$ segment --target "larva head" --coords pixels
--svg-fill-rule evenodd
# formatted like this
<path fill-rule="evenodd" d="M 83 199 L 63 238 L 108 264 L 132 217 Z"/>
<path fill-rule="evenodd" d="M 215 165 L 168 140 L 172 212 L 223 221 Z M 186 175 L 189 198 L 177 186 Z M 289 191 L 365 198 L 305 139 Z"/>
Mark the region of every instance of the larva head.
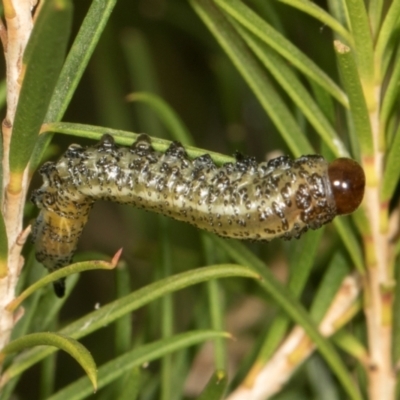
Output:
<path fill-rule="evenodd" d="M 356 210 L 360 204 L 363 198 L 365 185 L 365 175 L 363 170 L 359 164 L 352 159 L 344 158 L 338 158 L 328 165 L 328 175 L 336 205 L 338 215 L 349 214 Z"/>

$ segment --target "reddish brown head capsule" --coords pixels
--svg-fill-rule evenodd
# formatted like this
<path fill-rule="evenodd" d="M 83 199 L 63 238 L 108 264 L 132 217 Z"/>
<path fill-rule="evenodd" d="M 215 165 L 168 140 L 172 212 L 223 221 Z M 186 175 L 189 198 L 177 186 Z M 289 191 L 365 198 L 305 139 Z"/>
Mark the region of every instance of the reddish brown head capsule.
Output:
<path fill-rule="evenodd" d="M 359 164 L 353 160 L 346 158 L 338 158 L 328 165 L 328 174 L 336 204 L 337 212 L 338 215 L 348 214 L 356 210 L 360 204 L 363 198 L 365 185 L 365 175 L 363 170 Z"/>

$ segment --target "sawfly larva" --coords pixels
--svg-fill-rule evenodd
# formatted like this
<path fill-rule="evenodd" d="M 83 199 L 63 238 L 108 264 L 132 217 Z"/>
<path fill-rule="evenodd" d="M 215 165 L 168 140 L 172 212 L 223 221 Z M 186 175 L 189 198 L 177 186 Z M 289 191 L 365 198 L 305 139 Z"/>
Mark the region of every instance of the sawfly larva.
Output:
<path fill-rule="evenodd" d="M 257 163 L 254 158 L 237 155 L 236 162 L 217 167 L 207 153 L 191 160 L 180 143 L 173 142 L 165 153 L 154 151 L 149 136 L 141 135 L 131 147 L 117 146 L 110 135 L 105 135 L 97 145 L 85 148 L 72 144 L 58 162 L 47 162 L 39 169 L 44 181 L 41 188 L 33 192 L 32 200 L 40 210 L 33 229 L 36 257 L 51 272 L 70 263 L 93 204 L 99 199 L 128 204 L 175 218 L 224 237 L 268 241 L 275 238 L 297 238 L 308 229 L 317 229 L 338 215 L 351 213 L 358 207 L 363 198 L 365 178 L 362 168 L 352 159 L 340 158 L 329 164 L 323 157 L 316 155 L 306 155 L 294 160 L 284 156 L 265 162 Z M 55 283 L 56 294 L 61 297 L 64 293 L 64 279 Z"/>

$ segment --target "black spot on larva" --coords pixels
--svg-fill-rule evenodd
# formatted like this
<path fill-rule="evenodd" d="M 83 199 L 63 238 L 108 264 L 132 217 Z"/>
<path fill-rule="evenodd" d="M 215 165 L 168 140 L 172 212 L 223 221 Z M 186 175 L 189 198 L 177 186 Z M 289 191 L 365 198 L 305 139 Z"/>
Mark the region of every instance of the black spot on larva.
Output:
<path fill-rule="evenodd" d="M 273 201 L 272 204 L 272 209 L 275 215 L 282 219 L 284 218 L 284 208 L 280 204 L 275 201 Z"/>
<path fill-rule="evenodd" d="M 305 210 L 309 208 L 311 203 L 312 199 L 309 192 L 309 187 L 305 184 L 300 184 L 296 192 L 295 197 L 296 206 L 301 210 Z"/>
<path fill-rule="evenodd" d="M 205 154 L 196 158 L 192 161 L 194 169 L 195 168 L 207 169 L 212 169 L 216 168 L 216 166 L 209 154 Z"/>
<path fill-rule="evenodd" d="M 64 156 L 66 159 L 71 161 L 74 159 L 78 159 L 83 158 L 81 157 L 85 155 L 85 150 L 82 146 L 75 144 L 73 144 L 69 146 Z"/>
<path fill-rule="evenodd" d="M 238 152 L 235 153 L 236 162 L 233 166 L 235 170 L 241 172 L 245 173 L 250 171 L 258 167 L 255 157 L 248 156 L 244 156 L 242 153 Z"/>
<path fill-rule="evenodd" d="M 169 173 L 170 169 L 169 165 L 167 164 L 169 163 L 163 162 L 160 167 L 160 173 L 166 174 Z"/>
<path fill-rule="evenodd" d="M 182 144 L 176 141 L 173 141 L 167 150 L 165 154 L 165 156 L 168 156 L 174 158 L 182 159 L 186 159 L 187 157 L 187 153 L 185 149 L 182 145 Z"/>
<path fill-rule="evenodd" d="M 292 197 L 291 183 L 289 182 L 285 184 L 281 190 L 281 194 L 286 206 L 291 208 L 292 202 L 291 196 Z"/>

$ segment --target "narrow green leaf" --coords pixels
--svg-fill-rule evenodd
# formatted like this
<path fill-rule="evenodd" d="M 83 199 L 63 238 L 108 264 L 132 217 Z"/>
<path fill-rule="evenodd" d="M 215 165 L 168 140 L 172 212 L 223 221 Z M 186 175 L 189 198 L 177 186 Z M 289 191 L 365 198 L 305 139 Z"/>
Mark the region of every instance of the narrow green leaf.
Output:
<path fill-rule="evenodd" d="M 354 265 L 357 269 L 362 275 L 365 273 L 365 268 L 363 260 L 363 253 L 359 242 L 354 232 L 350 226 L 347 217 L 340 217 L 334 219 L 333 223 L 341 239 L 344 246 L 348 252 Z"/>
<path fill-rule="evenodd" d="M 286 313 L 279 313 L 274 319 L 272 324 L 266 336 L 259 353 L 257 357 L 257 363 L 261 363 L 259 364 L 262 365 L 268 360 L 269 360 L 276 350 L 281 343 L 286 334 L 291 321 Z"/>
<path fill-rule="evenodd" d="M 397 258 L 400 253 L 400 240 L 398 239 L 397 239 L 394 249 L 394 257 L 395 255 Z"/>
<path fill-rule="evenodd" d="M 141 371 L 138 366 L 131 369 L 133 370 L 127 374 L 125 381 L 126 382 L 123 387 L 123 390 L 118 397 L 118 400 L 136 400 L 139 394 L 140 386 Z"/>
<path fill-rule="evenodd" d="M 234 25 L 242 37 L 264 65 L 284 89 L 293 101 L 306 117 L 319 135 L 337 157 L 349 157 L 349 154 L 342 141 L 315 101 L 302 83 L 287 65 L 283 59 L 258 39 L 254 38 L 236 23 Z"/>
<path fill-rule="evenodd" d="M 39 289 L 53 282 L 70 275 L 80 272 L 88 270 L 99 269 L 111 269 L 115 268 L 116 264 L 116 260 L 112 260 L 111 262 L 99 261 L 91 261 L 75 263 L 66 267 L 60 269 L 47 275 L 33 284 L 6 306 L 7 311 L 12 311 L 16 309 L 26 298 Z M 121 250 L 113 257 L 117 258 L 119 257 Z"/>
<path fill-rule="evenodd" d="M 396 53 L 395 57 L 393 61 L 393 69 L 384 94 L 382 101 L 379 118 L 380 120 L 380 124 L 381 136 L 386 135 L 386 141 L 389 142 L 389 148 L 390 146 L 390 140 L 388 136 L 387 128 L 389 123 L 389 119 L 392 113 L 396 114 L 397 109 L 393 110 L 394 107 L 399 98 L 399 94 L 400 66 L 400 49 L 398 49 Z"/>
<path fill-rule="evenodd" d="M 3 348 L 0 354 L 2 356 L 23 350 L 27 348 L 38 346 L 53 346 L 66 352 L 72 356 L 82 367 L 86 373 L 95 392 L 97 390 L 96 373 L 96 365 L 89 351 L 85 347 L 75 340 L 58 333 L 41 332 L 27 335 L 12 341 Z"/>
<path fill-rule="evenodd" d="M 158 281 L 136 291 L 125 297 L 114 301 L 88 314 L 62 329 L 59 333 L 77 339 L 81 338 L 113 322 L 120 317 L 137 309 L 161 297 L 166 294 L 188 287 L 195 284 L 213 279 L 217 279 L 229 277 L 242 277 L 254 279 L 259 279 L 259 274 L 246 267 L 232 264 L 221 264 L 223 265 L 210 266 L 192 270 Z M 28 368 L 48 355 L 55 351 L 51 349 L 33 349 L 23 354 L 15 360 L 9 368 L 4 372 L 0 381 L 0 387 L 4 386 L 10 380 L 24 371 Z"/>
<path fill-rule="evenodd" d="M 13 397 L 15 393 L 15 388 L 18 383 L 19 379 L 17 378 L 16 378 L 12 380 L 3 388 L 2 389 L 0 395 L 0 400 L 12 400 Z"/>
<path fill-rule="evenodd" d="M 113 9 L 117 0 L 93 0 L 90 7 L 71 48 L 60 74 L 45 117 L 43 121 L 50 122 L 61 120 L 65 112 L 83 74 Z M 40 136 L 33 153 L 30 167 L 33 172 L 41 161 L 44 151 L 53 136 L 51 135 Z M 44 60 L 48 62 L 49 58 Z"/>
<path fill-rule="evenodd" d="M 44 399 L 48 398 L 54 391 L 56 376 L 57 367 L 56 360 L 56 355 L 54 354 L 44 359 L 41 363 L 40 378 L 40 394 L 39 398 Z"/>
<path fill-rule="evenodd" d="M 345 125 L 347 128 L 347 137 L 353 157 L 359 162 L 361 162 L 361 153 L 359 139 L 356 132 L 353 120 L 352 111 L 350 110 L 346 110 L 344 111 L 345 117 Z"/>
<path fill-rule="evenodd" d="M 317 256 L 317 251 L 325 229 L 322 227 L 321 229 L 310 231 L 299 240 L 290 255 L 290 269 L 289 288 L 296 297 L 300 297 L 301 294 L 307 282 Z"/>
<path fill-rule="evenodd" d="M 310 231 L 297 242 L 293 252 L 290 256 L 290 275 L 288 287 L 295 297 L 299 298 L 306 284 L 311 272 L 324 229 L 320 229 L 315 231 Z M 290 320 L 286 314 L 279 314 L 274 320 L 269 330 L 264 343 L 257 358 L 258 362 L 263 363 L 270 358 L 281 342 L 285 334 L 290 323 Z"/>
<path fill-rule="evenodd" d="M 373 148 L 372 133 L 367 106 L 356 65 L 350 48 L 338 41 L 334 41 L 338 61 L 343 83 L 349 98 L 351 112 L 355 130 L 358 138 L 363 156 L 373 156 Z"/>
<path fill-rule="evenodd" d="M 206 387 L 197 400 L 223 400 L 224 396 L 227 386 L 227 377 L 224 371 L 220 370 L 215 373 L 210 379 Z"/>
<path fill-rule="evenodd" d="M 45 294 L 41 293 L 40 301 L 37 306 L 35 315 L 30 326 L 30 331 L 34 332 L 42 330 L 49 330 L 53 322 L 57 320 L 57 315 L 68 299 L 70 294 L 76 285 L 79 279 L 79 274 L 75 274 L 68 277 L 66 287 L 66 292 L 64 298 L 55 298 L 53 288 L 51 288 L 44 293 Z"/>
<path fill-rule="evenodd" d="M 212 329 L 217 330 L 224 330 L 224 317 L 226 314 L 225 305 L 223 299 L 223 295 L 222 288 L 217 280 L 209 280 L 206 285 L 208 301 L 208 305 L 211 324 Z M 216 339 L 214 342 L 214 365 L 217 370 L 223 370 L 227 368 L 227 350 L 225 341 L 221 339 Z M 204 232 L 201 232 L 201 236 L 206 263 L 212 265 L 216 260 L 216 249 L 214 243 L 208 234 Z"/>
<path fill-rule="evenodd" d="M 309 80 L 310 85 L 315 98 L 315 100 L 321 110 L 324 114 L 328 121 L 332 124 L 334 123 L 336 117 L 335 112 L 335 107 L 334 102 L 331 96 L 322 88 L 313 81 Z"/>
<path fill-rule="evenodd" d="M 328 10 L 331 15 L 344 26 L 348 27 L 350 26 L 350 22 L 348 16 L 348 14 L 345 2 L 347 0 L 327 0 Z"/>
<path fill-rule="evenodd" d="M 322 354 L 332 370 L 335 374 L 350 398 L 355 399 L 360 399 L 360 395 L 352 382 L 349 372 L 330 341 L 325 338 L 320 334 L 316 325 L 310 316 L 289 290 L 280 283 L 266 266 L 254 257 L 255 256 L 240 243 L 220 239 L 216 237 L 215 239 L 220 247 L 224 249 L 236 262 L 249 266 L 259 273 L 263 279 L 258 282 L 260 285 L 291 318 L 303 328 Z"/>
<path fill-rule="evenodd" d="M 329 27 L 341 37 L 341 40 L 345 41 L 349 46 L 353 47 L 354 43 L 353 38 L 349 31 L 336 19 L 331 15 L 315 3 L 309 0 L 278 0 L 281 2 L 291 6 L 300 10 L 312 16 L 318 20 L 323 24 Z"/>
<path fill-rule="evenodd" d="M 341 400 L 343 395 L 340 391 L 334 378 L 331 373 L 328 366 L 323 361 L 319 355 L 313 355 L 308 361 L 305 366 L 306 375 L 308 384 L 309 384 L 311 393 L 312 393 L 311 398 L 329 400 Z"/>
<path fill-rule="evenodd" d="M 43 291 L 38 291 L 31 296 L 31 297 L 27 299 L 24 305 L 24 316 L 18 322 L 12 331 L 11 340 L 18 338 L 32 332 L 45 331 L 46 328 L 39 327 L 39 329 L 33 330 L 32 327 L 34 318 L 37 316 L 38 312 L 37 308 Z M 33 251 L 31 251 L 26 259 L 23 271 L 18 282 L 18 287 L 16 293 L 20 293 L 22 288 L 30 285 L 45 275 L 45 269 L 38 263 L 34 257 Z M 20 287 L 20 281 L 22 282 Z M 54 300 L 54 293 L 53 298 Z"/>
<path fill-rule="evenodd" d="M 127 63 L 132 88 L 138 91 L 142 91 L 155 93 L 160 93 L 155 66 L 150 48 L 144 35 L 140 31 L 126 30 L 122 38 L 122 45 Z M 166 137 L 163 128 L 159 120 L 155 118 L 152 110 L 142 104 L 138 104 L 136 113 L 138 124 L 140 131 L 151 133 L 151 135 L 159 137 Z"/>
<path fill-rule="evenodd" d="M 94 104 L 97 116 L 97 120 L 100 125 L 114 127 L 114 128 L 132 130 L 132 109 L 131 105 L 127 103 L 124 97 L 127 91 L 126 82 L 121 72 L 121 59 L 117 56 L 120 49 L 114 44 L 118 35 L 111 25 L 108 25 L 108 29 L 103 33 L 102 38 L 97 47 L 91 62 L 92 66 L 90 70 L 91 79 L 93 82 L 92 86 L 93 90 Z"/>
<path fill-rule="evenodd" d="M 24 313 L 23 318 L 20 319 L 15 327 L 12 332 L 11 340 L 18 339 L 16 338 L 22 337 L 28 333 L 32 332 L 31 328 L 33 320 L 37 313 L 37 307 L 40 299 L 41 293 L 40 291 L 37 291 L 25 302 L 24 307 Z M 43 331 L 43 328 L 40 328 L 36 331 Z M 53 296 L 54 299 L 54 293 Z"/>
<path fill-rule="evenodd" d="M 364 0 L 346 0 L 346 3 L 349 17 L 351 24 L 351 31 L 354 39 L 358 70 L 361 81 L 364 87 L 367 88 L 372 89 L 374 84 L 374 70 L 373 47 L 373 43 L 367 12 L 365 6 Z M 370 93 L 367 89 L 367 98 Z M 348 96 L 351 96 L 348 91 Z"/>
<path fill-rule="evenodd" d="M 221 300 L 222 296 L 221 293 L 221 289 L 218 281 L 214 280 L 207 281 L 207 292 L 208 296 L 210 313 L 211 321 L 211 325 L 213 329 L 218 330 L 223 329 L 224 324 L 223 319 L 223 305 Z M 218 370 L 227 367 L 227 350 L 225 344 L 222 340 L 216 339 L 215 344 L 215 366 Z"/>
<path fill-rule="evenodd" d="M 265 0 L 249 0 L 247 3 L 256 11 L 258 15 L 262 16 L 262 18 L 269 22 L 278 31 L 283 34 L 286 34 L 286 29 L 283 24 L 282 20 L 282 16 L 277 9 L 277 2 L 265 2 Z"/>
<path fill-rule="evenodd" d="M 87 14 L 80 27 L 80 29 L 75 39 L 62 70 L 53 95 L 49 109 L 46 115 L 45 122 L 50 122 L 59 121 L 64 114 L 83 74 L 104 29 L 113 10 L 117 0 L 93 0 Z"/>
<path fill-rule="evenodd" d="M 351 272 L 347 261 L 339 251 L 334 256 L 325 272 L 321 283 L 319 284 L 317 293 L 314 297 L 310 312 L 311 315 L 316 322 L 320 322 L 328 309 L 333 299 L 340 287 L 345 277 Z"/>
<path fill-rule="evenodd" d="M 118 355 L 122 354 L 130 349 L 132 345 L 132 323 L 131 316 L 128 314 L 116 320 L 115 327 L 115 354 Z M 121 298 L 131 293 L 130 272 L 128 267 L 125 262 L 120 261 L 115 269 L 116 289 L 116 298 Z"/>
<path fill-rule="evenodd" d="M 382 185 L 381 186 L 381 200 L 385 202 L 389 202 L 393 195 L 395 191 L 400 178 L 400 170 L 399 166 L 400 154 L 400 125 L 397 130 L 392 144 L 390 148 L 386 159 Z"/>
<path fill-rule="evenodd" d="M 6 79 L 4 79 L 0 81 L 0 109 L 2 109 L 6 104 L 6 98 L 7 90 L 6 83 Z"/>
<path fill-rule="evenodd" d="M 156 113 L 165 126 L 169 131 L 172 137 L 177 140 L 186 145 L 194 145 L 194 141 L 189 131 L 186 127 L 183 122 L 169 104 L 160 97 L 158 95 L 146 92 L 136 92 L 127 96 L 127 101 L 137 101 L 149 105 Z"/>
<path fill-rule="evenodd" d="M 171 243 L 170 239 L 171 233 L 169 229 L 169 220 L 163 216 L 158 216 L 160 237 L 160 256 L 161 258 L 159 262 L 162 277 L 167 277 L 172 275 L 172 266 L 173 264 L 171 250 Z M 175 391 L 172 386 L 173 382 L 173 365 L 172 354 L 164 356 L 161 362 L 161 381 L 160 400 L 170 400 Z M 162 337 L 166 339 L 174 335 L 174 324 L 175 320 L 172 294 L 166 294 L 161 300 L 162 313 L 161 322 L 161 329 Z"/>
<path fill-rule="evenodd" d="M 308 77 L 316 82 L 323 87 L 344 106 L 348 107 L 348 100 L 342 90 L 309 58 L 288 40 L 265 21 L 263 20 L 240 0 L 214 0 L 218 5 L 241 24 L 271 47 Z"/>
<path fill-rule="evenodd" d="M 126 372 L 134 368 L 162 357 L 176 351 L 216 337 L 224 337 L 228 339 L 229 335 L 223 332 L 207 331 L 196 331 L 189 332 L 148 344 L 135 349 L 101 366 L 98 371 L 98 387 L 101 388 L 112 382 Z M 81 378 L 61 390 L 46 400 L 78 400 L 86 398 L 92 392 L 87 380 Z"/>
<path fill-rule="evenodd" d="M 379 68 L 383 65 L 381 65 L 384 55 L 385 51 L 388 46 L 388 44 L 392 37 L 397 31 L 399 26 L 400 6 L 400 0 L 393 0 L 390 5 L 389 9 L 387 10 L 385 18 L 381 28 L 379 34 L 375 49 L 375 59 Z M 377 78 L 381 81 L 385 72 L 384 70 L 379 70 Z"/>
<path fill-rule="evenodd" d="M 371 35 L 374 41 L 375 43 L 376 41 L 376 37 L 379 30 L 381 26 L 381 21 L 383 9 L 383 6 L 384 0 L 373 0 L 368 3 L 368 20 L 371 31 Z M 386 9 L 386 5 L 385 3 L 385 7 Z"/>
<path fill-rule="evenodd" d="M 6 229 L 5 224 L 3 217 L 3 215 L 0 211 L 0 279 L 6 277 L 8 272 L 8 241 Z"/>
<path fill-rule="evenodd" d="M 103 127 L 80 124 L 58 122 L 60 123 L 54 123 L 46 124 L 43 128 L 44 131 L 51 131 L 91 139 L 99 140 L 103 135 L 107 133 L 113 136 L 116 142 L 122 145 L 129 146 L 138 138 L 139 134 L 131 132 Z M 208 153 L 217 165 L 221 165 L 225 163 L 236 161 L 233 157 L 210 151 L 191 146 L 185 146 L 186 151 L 191 158 L 194 158 Z M 171 141 L 154 137 L 151 137 L 152 145 L 156 151 L 165 151 L 171 145 Z"/>
<path fill-rule="evenodd" d="M 347 353 L 360 362 L 363 366 L 367 364 L 369 356 L 368 351 L 360 340 L 352 334 L 342 329 L 332 337 L 332 338 L 337 346 Z"/>
<path fill-rule="evenodd" d="M 25 75 L 23 80 L 12 133 L 10 153 L 10 169 L 20 174 L 27 165 L 44 119 L 63 63 L 69 38 L 72 19 L 72 6 L 69 0 L 49 0 L 44 3 L 29 40 L 23 59 L 23 63 L 26 67 Z"/>
<path fill-rule="evenodd" d="M 258 62 L 250 52 L 243 41 L 223 15 L 210 0 L 190 0 L 192 6 L 223 48 L 252 90 L 262 106 L 273 122 L 290 149 L 295 156 L 298 157 L 303 154 L 308 154 L 312 153 L 312 147 L 297 123 L 286 105 L 276 91 L 264 72 L 259 66 Z"/>

